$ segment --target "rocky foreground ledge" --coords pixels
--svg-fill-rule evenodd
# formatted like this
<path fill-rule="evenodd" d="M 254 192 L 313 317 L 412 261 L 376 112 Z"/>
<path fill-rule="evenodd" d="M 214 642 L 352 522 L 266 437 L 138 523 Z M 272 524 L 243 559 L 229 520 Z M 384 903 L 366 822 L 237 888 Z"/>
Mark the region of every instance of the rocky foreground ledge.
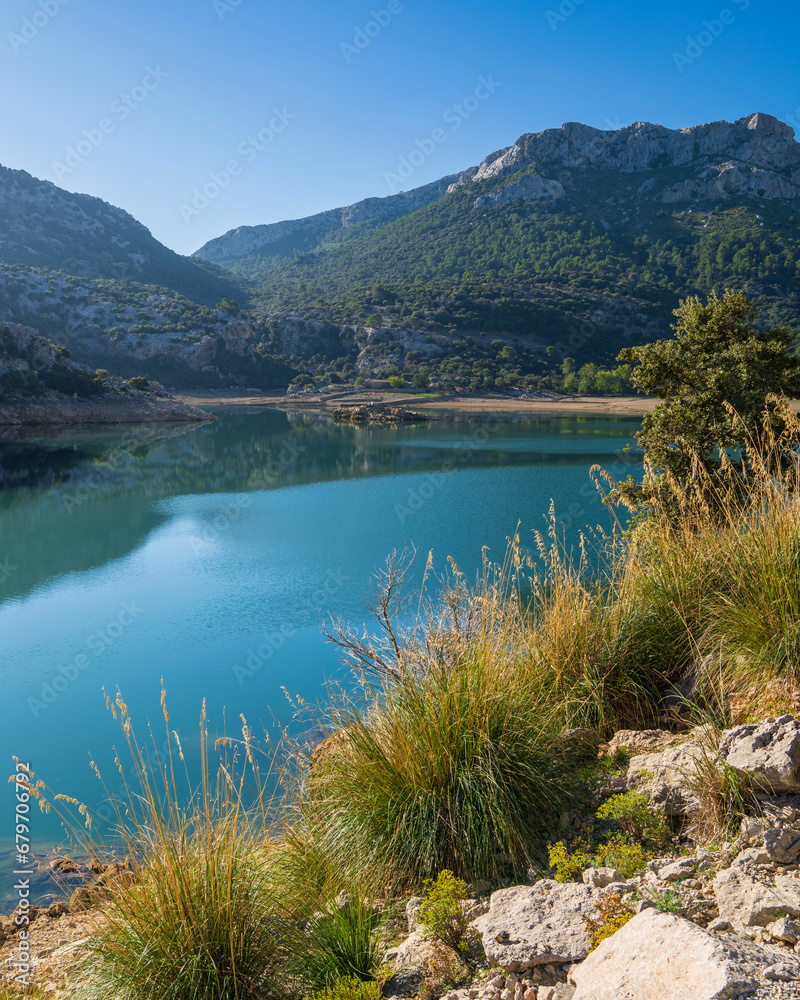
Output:
<path fill-rule="evenodd" d="M 0 404 L 0 427 L 6 426 L 90 424 L 129 424 L 136 423 L 209 421 L 217 418 L 203 409 L 171 398 L 163 398 L 143 393 L 127 396 L 109 395 L 87 399 L 73 399 L 55 393 L 42 397 L 16 399 L 7 397 Z"/>
<path fill-rule="evenodd" d="M 560 882 L 547 878 L 481 895 L 481 885 L 471 887 L 475 897 L 464 904 L 491 972 L 467 986 L 440 994 L 447 1000 L 712 1000 L 800 998 L 800 724 L 790 715 L 725 731 L 710 750 L 710 729 L 702 726 L 682 736 L 664 731 L 620 732 L 600 751 L 624 751 L 630 760 L 626 770 L 608 781 L 605 796 L 633 789 L 644 791 L 691 834 L 702 820 L 704 804 L 698 796 L 698 778 L 710 757 L 718 768 L 730 769 L 756 789 L 757 805 L 741 822 L 738 838 L 706 849 L 684 839 L 681 852 L 649 860 L 643 870 L 629 879 L 612 868 L 585 868 L 580 881 Z M 393 963 L 386 993 L 399 997 L 413 996 L 424 979 L 432 945 L 416 918 L 423 899 L 414 897 L 406 905 L 410 937 L 385 957 Z M 636 914 L 592 951 L 593 927 L 613 895 Z M 582 816 L 567 812 L 556 835 L 568 839 L 582 831 Z"/>
<path fill-rule="evenodd" d="M 717 733 L 703 726 L 682 734 L 659 730 L 618 732 L 608 744 L 586 729 L 564 735 L 597 745 L 599 753 L 627 761 L 607 782 L 600 794 L 606 798 L 627 790 L 647 791 L 654 802 L 682 828 L 671 852 L 652 858 L 630 878 L 609 867 L 587 867 L 575 881 L 562 882 L 530 872 L 530 882 L 495 889 L 488 883 L 475 883 L 463 903 L 477 978 L 461 977 L 459 988 L 432 987 L 431 972 L 437 961 L 436 945 L 419 919 L 422 897 L 406 899 L 402 940 L 384 954 L 385 997 L 436 1000 L 769 1000 L 800 997 L 800 723 L 789 715 Z M 119 865 L 97 867 L 92 887 L 77 887 L 69 901 L 31 910 L 31 952 L 53 996 L 70 983 L 72 962 L 86 949 L 99 913 L 104 878 L 119 877 Z M 710 760 L 721 773 L 736 774 L 756 791 L 752 806 L 726 842 L 701 846 L 691 839 L 702 824 L 704 807 L 697 780 Z M 597 922 L 613 896 L 630 908 L 629 920 L 593 949 Z M 0 919 L 0 971 L 11 972 L 17 931 L 13 917 Z M 553 840 L 569 840 L 583 829 L 584 816 L 570 809 L 553 832 Z"/>

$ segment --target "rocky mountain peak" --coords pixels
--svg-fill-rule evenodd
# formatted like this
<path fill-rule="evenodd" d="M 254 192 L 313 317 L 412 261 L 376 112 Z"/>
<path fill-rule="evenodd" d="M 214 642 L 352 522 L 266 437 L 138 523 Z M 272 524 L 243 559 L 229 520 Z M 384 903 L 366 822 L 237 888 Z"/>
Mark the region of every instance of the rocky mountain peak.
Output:
<path fill-rule="evenodd" d="M 513 145 L 490 154 L 480 165 L 415 190 L 383 198 L 374 198 L 304 219 L 235 229 L 203 246 L 195 255 L 215 263 L 250 256 L 280 259 L 292 256 L 295 252 L 314 249 L 325 234 L 364 222 L 385 223 L 429 205 L 469 183 L 487 182 L 531 168 L 541 175 L 538 180 L 515 180 L 507 190 L 478 194 L 476 205 L 499 204 L 518 198 L 528 201 L 556 201 L 571 194 L 570 178 L 561 175 L 564 171 L 591 169 L 611 170 L 622 174 L 651 173 L 638 196 L 665 203 L 707 200 L 716 201 L 735 196 L 774 199 L 792 199 L 800 196 L 800 145 L 795 141 L 793 129 L 772 116 L 758 112 L 732 122 L 720 121 L 676 129 L 641 121 L 617 129 L 603 130 L 578 122 L 521 136 Z M 678 177 L 663 174 L 669 168 L 684 168 Z"/>

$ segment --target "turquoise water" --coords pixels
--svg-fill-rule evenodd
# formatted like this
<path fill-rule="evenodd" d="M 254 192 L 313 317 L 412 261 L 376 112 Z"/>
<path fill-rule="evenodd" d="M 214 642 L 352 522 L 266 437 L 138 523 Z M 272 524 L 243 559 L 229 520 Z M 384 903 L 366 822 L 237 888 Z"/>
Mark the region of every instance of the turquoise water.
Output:
<path fill-rule="evenodd" d="M 99 806 L 102 794 L 89 765 L 89 752 L 109 771 L 110 747 L 120 737 L 102 697 L 120 687 L 140 730 L 147 718 L 164 727 L 159 708 L 161 677 L 167 690 L 171 723 L 191 756 L 201 704 L 206 699 L 212 731 L 221 731 L 224 708 L 232 730 L 243 712 L 254 731 L 292 720 L 293 710 L 281 688 L 312 702 L 323 698 L 325 679 L 348 679 L 334 648 L 321 637 L 320 620 L 331 615 L 364 624 L 372 574 L 391 550 L 414 545 L 418 552 L 411 579 L 419 583 L 429 550 L 440 572 L 451 555 L 470 577 L 477 573 L 483 545 L 499 560 L 519 520 L 524 543 L 534 528 L 542 529 L 551 499 L 572 538 L 581 526 L 610 523 L 588 474 L 596 462 L 623 476 L 636 469 L 622 450 L 635 437 L 637 418 L 542 415 L 514 419 L 445 417 L 428 424 L 366 428 L 335 425 L 324 415 L 220 407 L 218 422 L 200 426 L 176 426 L 0 441 L 0 463 L 7 477 L 0 491 L 0 757 L 10 773 L 14 754 L 30 763 L 53 789 Z M 5 894 L 13 823 L 12 787 L 0 786 L 0 903 Z M 62 835 L 54 818 L 34 814 L 31 818 L 34 846 L 43 849 Z"/>

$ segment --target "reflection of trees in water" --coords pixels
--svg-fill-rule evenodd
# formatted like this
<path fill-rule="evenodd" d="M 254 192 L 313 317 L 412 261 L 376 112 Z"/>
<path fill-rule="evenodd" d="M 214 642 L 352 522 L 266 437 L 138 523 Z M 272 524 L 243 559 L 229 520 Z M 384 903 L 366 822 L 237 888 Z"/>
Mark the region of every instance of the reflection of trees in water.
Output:
<path fill-rule="evenodd" d="M 249 492 L 331 480 L 473 468 L 541 464 L 574 465 L 615 460 L 592 447 L 595 434 L 623 442 L 632 439 L 638 424 L 625 419 L 557 417 L 524 421 L 441 419 L 426 424 L 358 427 L 336 424 L 322 413 L 227 408 L 216 423 L 155 425 L 42 435 L 0 446 L 18 448 L 16 460 L 30 478 L 0 492 L 0 563 L 6 558 L 19 569 L 0 588 L 0 601 L 68 572 L 81 572 L 126 556 L 169 519 L 169 511 L 155 501 L 180 495 Z M 570 451 L 557 450 L 552 442 L 571 438 L 576 446 Z"/>
<path fill-rule="evenodd" d="M 50 488 L 66 480 L 72 468 L 85 462 L 90 456 L 86 453 L 72 449 L 66 449 L 41 445 L 0 441 L 0 488 L 9 487 L 25 487 Z"/>

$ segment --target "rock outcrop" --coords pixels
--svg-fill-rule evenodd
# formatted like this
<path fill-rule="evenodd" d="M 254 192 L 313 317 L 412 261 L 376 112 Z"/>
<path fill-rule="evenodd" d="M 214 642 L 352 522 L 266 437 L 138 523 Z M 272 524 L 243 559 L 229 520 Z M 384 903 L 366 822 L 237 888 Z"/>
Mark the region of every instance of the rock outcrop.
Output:
<path fill-rule="evenodd" d="M 696 775 L 697 761 L 703 751 L 697 743 L 689 741 L 676 746 L 668 746 L 657 752 L 641 754 L 632 758 L 628 769 L 628 785 L 632 788 L 638 788 L 647 793 L 653 802 L 671 816 L 687 816 L 697 811 L 699 804 L 692 782 Z"/>
<path fill-rule="evenodd" d="M 501 890 L 491 895 L 489 912 L 475 920 L 472 925 L 481 936 L 485 954 L 490 963 L 508 972 L 519 972 L 540 965 L 581 961 L 590 951 L 592 933 L 584 917 L 595 917 L 600 891 L 590 886 L 576 883 L 560 883 L 545 879 L 532 886 L 520 886 Z"/>
<path fill-rule="evenodd" d="M 220 262 L 257 253 L 266 255 L 288 256 L 298 249 L 305 249 L 324 235 L 359 224 L 372 221 L 387 222 L 417 210 L 440 199 L 458 176 L 453 175 L 419 188 L 382 198 L 370 198 L 346 207 L 331 210 L 301 219 L 256 226 L 242 226 L 208 242 L 194 255 L 210 262 Z"/>
<path fill-rule="evenodd" d="M 743 867 L 735 865 L 718 873 L 714 881 L 715 890 L 720 919 L 726 921 L 734 928 L 766 927 L 781 916 L 800 917 L 800 880 L 786 875 L 780 875 L 763 880 L 750 873 Z"/>
<path fill-rule="evenodd" d="M 800 724 L 791 715 L 778 718 L 769 718 L 757 724 L 744 725 L 725 732 L 720 744 L 720 753 L 730 767 L 751 778 L 755 784 L 770 793 L 791 792 L 800 792 Z"/>
<path fill-rule="evenodd" d="M 400 407 L 395 407 L 374 403 L 357 406 L 345 407 L 339 407 L 333 410 L 334 419 L 341 422 L 362 423 L 398 423 L 421 422 L 430 421 L 431 417 L 427 415 Z"/>
<path fill-rule="evenodd" d="M 600 945 L 588 958 L 571 972 L 571 980 L 578 986 L 573 1000 L 725 1000 L 759 987 L 761 970 L 772 965 L 780 958 L 779 954 L 739 938 L 723 939 L 677 916 L 647 908 Z"/>
<path fill-rule="evenodd" d="M 0 426 L 13 426 L 56 424 L 112 424 L 169 421 L 200 421 L 216 419 L 207 412 L 174 399 L 161 389 L 143 382 L 145 391 L 105 372 L 101 384 L 87 368 L 72 361 L 68 353 L 30 327 L 3 323 L 0 327 Z"/>

